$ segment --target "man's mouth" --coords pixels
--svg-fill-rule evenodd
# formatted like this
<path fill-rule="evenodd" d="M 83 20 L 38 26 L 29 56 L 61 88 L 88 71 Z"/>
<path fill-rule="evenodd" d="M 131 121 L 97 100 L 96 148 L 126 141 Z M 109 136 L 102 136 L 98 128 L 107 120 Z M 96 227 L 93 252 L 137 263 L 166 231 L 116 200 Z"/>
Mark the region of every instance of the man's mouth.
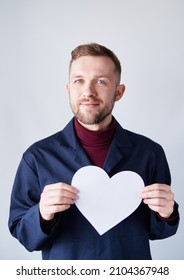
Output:
<path fill-rule="evenodd" d="M 83 102 L 79 104 L 83 106 L 88 106 L 93 107 L 94 105 L 94 107 L 99 105 L 99 103 L 87 103 Z"/>

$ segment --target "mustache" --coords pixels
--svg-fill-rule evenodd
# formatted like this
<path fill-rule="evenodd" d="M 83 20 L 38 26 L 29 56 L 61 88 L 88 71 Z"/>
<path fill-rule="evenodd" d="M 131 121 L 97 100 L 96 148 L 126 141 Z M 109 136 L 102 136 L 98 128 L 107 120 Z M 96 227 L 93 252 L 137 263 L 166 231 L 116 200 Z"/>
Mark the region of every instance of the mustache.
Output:
<path fill-rule="evenodd" d="M 83 102 L 88 103 L 101 103 L 102 101 L 102 100 L 97 98 L 93 98 L 89 97 L 90 98 L 83 98 L 79 100 L 79 103 L 85 103 Z"/>

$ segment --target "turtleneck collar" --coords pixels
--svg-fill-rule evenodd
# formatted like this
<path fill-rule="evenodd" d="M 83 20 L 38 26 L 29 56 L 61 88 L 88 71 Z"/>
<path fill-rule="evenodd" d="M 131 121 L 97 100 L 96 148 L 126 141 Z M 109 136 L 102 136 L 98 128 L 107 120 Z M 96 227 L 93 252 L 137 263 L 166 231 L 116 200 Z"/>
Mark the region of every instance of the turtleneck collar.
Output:
<path fill-rule="evenodd" d="M 92 131 L 87 129 L 80 124 L 76 118 L 74 118 L 74 124 L 77 135 L 82 145 L 85 146 L 98 147 L 109 146 L 111 143 L 112 139 L 114 135 L 116 121 L 115 120 L 113 116 L 111 123 L 107 129 L 102 131 Z"/>

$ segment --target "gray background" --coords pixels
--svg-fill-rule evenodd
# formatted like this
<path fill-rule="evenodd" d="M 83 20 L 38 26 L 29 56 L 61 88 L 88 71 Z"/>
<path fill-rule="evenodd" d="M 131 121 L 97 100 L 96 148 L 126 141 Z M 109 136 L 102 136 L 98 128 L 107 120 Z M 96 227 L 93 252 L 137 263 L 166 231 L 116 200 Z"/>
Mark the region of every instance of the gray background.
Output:
<path fill-rule="evenodd" d="M 126 92 L 122 100 L 115 105 L 114 114 L 123 127 L 148 136 L 162 145 L 166 153 L 172 176 L 172 184 L 176 200 L 180 203 L 181 221 L 180 226 L 176 235 L 168 239 L 151 242 L 152 253 L 153 259 L 184 259 L 184 230 L 183 215 L 184 211 L 183 200 L 184 192 L 183 179 L 183 160 L 184 156 L 183 147 L 184 134 L 183 130 L 184 108 L 184 99 L 183 95 L 184 83 L 183 75 L 184 57 L 184 15 L 184 0 L 92 0 L 68 1 L 56 0 L 0 0 L 0 92 L 1 96 L 0 107 L 0 150 L 0 259 L 41 259 L 40 252 L 29 253 L 10 235 L 7 225 L 11 189 L 17 167 L 24 150 L 34 142 L 56 132 L 63 128 L 72 116 L 69 106 L 66 90 L 66 85 L 68 78 L 68 66 L 71 50 L 79 44 L 93 42 L 104 44 L 115 52 L 121 61 L 123 70 L 122 82 L 126 84 Z"/>

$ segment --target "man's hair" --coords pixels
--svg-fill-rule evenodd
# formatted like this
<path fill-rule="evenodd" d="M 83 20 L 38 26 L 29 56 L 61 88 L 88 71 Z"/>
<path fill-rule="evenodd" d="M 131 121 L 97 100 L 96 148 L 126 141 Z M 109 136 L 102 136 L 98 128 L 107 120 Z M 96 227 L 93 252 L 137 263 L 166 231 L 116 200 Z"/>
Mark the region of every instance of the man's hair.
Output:
<path fill-rule="evenodd" d="M 121 64 L 118 58 L 117 57 L 111 50 L 104 46 L 96 43 L 89 43 L 91 44 L 86 44 L 80 45 L 74 49 L 71 53 L 70 69 L 71 67 L 72 62 L 80 57 L 85 56 L 103 56 L 108 57 L 114 62 L 115 68 L 119 76 L 119 80 L 120 79 L 121 73 Z"/>

